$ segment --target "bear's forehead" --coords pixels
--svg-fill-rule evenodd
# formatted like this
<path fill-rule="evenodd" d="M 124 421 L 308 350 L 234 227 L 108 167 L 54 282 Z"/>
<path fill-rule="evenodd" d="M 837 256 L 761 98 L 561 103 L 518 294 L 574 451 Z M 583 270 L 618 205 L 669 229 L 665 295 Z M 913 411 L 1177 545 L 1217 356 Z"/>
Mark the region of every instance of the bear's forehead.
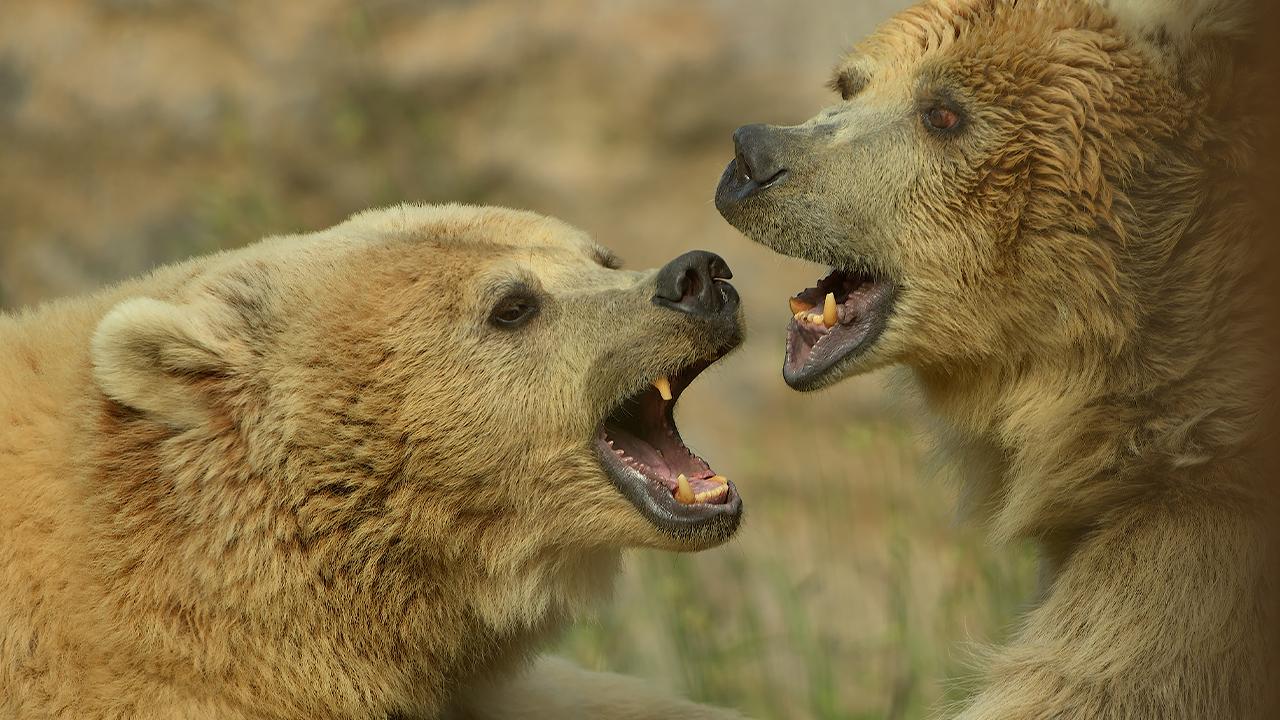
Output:
<path fill-rule="evenodd" d="M 947 49 L 963 38 L 981 43 L 993 38 L 1000 40 L 1000 44 L 1024 42 L 1038 36 L 1045 40 L 1057 30 L 1074 30 L 1101 21 L 1103 16 L 1095 4 L 1080 0 L 1042 0 L 1038 3 L 1014 2 L 1007 0 L 933 0 L 909 8 L 881 26 L 842 59 L 836 71 L 856 71 L 869 58 L 884 60 L 918 60 L 933 52 Z"/>
<path fill-rule="evenodd" d="M 460 205 L 413 205 L 405 204 L 358 214 L 335 230 L 393 240 L 419 242 L 444 248 L 487 249 L 494 252 L 511 251 L 558 253 L 564 252 L 589 253 L 599 247 L 586 233 L 564 222 L 530 212 L 503 208 Z"/>
<path fill-rule="evenodd" d="M 431 267 L 454 281 L 490 285 L 527 277 L 548 288 L 599 284 L 617 263 L 614 254 L 582 231 L 562 221 L 529 212 L 499 208 L 452 205 L 436 206 L 403 205 L 362 213 L 335 229 L 345 237 L 362 236 L 376 255 L 420 268 Z"/>
<path fill-rule="evenodd" d="M 518 258 L 528 261 L 561 262 L 598 262 L 613 255 L 583 231 L 559 220 L 529 212 L 503 208 L 460 205 L 417 205 L 405 204 L 358 213 L 342 224 L 309 237 L 317 245 L 341 245 L 372 252 L 382 257 L 398 257 L 406 261 L 459 259 L 474 267 L 505 258 Z"/>

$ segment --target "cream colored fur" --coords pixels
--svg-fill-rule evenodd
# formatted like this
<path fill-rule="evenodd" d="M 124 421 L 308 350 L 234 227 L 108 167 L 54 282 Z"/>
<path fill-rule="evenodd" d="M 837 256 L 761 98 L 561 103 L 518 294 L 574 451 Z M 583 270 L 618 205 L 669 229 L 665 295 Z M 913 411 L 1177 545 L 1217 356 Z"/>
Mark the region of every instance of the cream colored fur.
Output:
<path fill-rule="evenodd" d="M 551 717 L 719 718 L 737 715 L 694 706 L 633 682 L 555 664 L 525 665 L 568 620 L 608 596 L 623 546 L 699 549 L 711 540 L 667 537 L 646 520 L 606 480 L 589 447 L 596 421 L 616 398 L 708 351 L 706 342 L 650 302 L 652 273 L 609 270 L 599 262 L 605 251 L 584 235 L 552 219 L 497 209 L 404 206 L 363 214 L 325 232 L 269 240 L 243 250 L 192 260 L 98 293 L 0 317 L 0 699 L 0 717 L 27 720 L 320 718 Z M 521 333 L 497 331 L 486 321 L 505 284 L 518 279 L 545 294 L 549 307 Z M 633 347 L 661 348 L 638 356 Z"/>
<path fill-rule="evenodd" d="M 530 672 L 496 686 L 482 686 L 473 691 L 465 709 L 447 720 L 565 720 L 577 718 L 598 718 L 612 720 L 648 720 L 655 717 L 670 720 L 700 720 L 704 718 L 721 718 L 728 720 L 737 716 L 724 711 L 717 711 L 680 699 L 662 696 L 646 683 L 631 677 L 608 673 L 588 673 L 559 658 L 548 657 L 539 660 Z"/>

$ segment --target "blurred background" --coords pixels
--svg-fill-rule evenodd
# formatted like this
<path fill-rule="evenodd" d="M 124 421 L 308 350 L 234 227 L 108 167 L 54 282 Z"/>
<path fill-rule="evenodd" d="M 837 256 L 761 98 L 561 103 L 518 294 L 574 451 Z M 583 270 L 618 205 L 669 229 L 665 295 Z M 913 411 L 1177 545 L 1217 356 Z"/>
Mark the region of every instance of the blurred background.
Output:
<path fill-rule="evenodd" d="M 752 335 L 745 349 L 690 390 L 680 408 L 686 439 L 740 486 L 748 503 L 745 529 L 730 546 L 693 557 L 634 552 L 613 605 L 572 631 L 559 650 L 588 666 L 640 675 L 704 701 L 730 705 L 764 718 L 917 718 L 962 695 L 972 646 L 1001 638 L 1030 594 L 1032 565 L 1025 549 L 988 547 L 978 530 L 953 520 L 954 491 L 927 462 L 913 421 L 884 377 L 859 378 L 824 394 L 802 396 L 786 389 L 779 374 L 788 296 L 825 273 L 822 268 L 775 256 L 738 236 L 716 213 L 711 198 L 739 123 L 802 121 L 831 99 L 823 84 L 840 52 L 906 3 L 901 0 L 504 0 L 229 2 L 218 0 L 9 0 L 0 4 L 0 308 L 13 309 L 96 287 L 190 255 L 251 243 L 264 235 L 324 228 L 363 208 L 406 201 L 491 203 L 539 210 L 587 229 L 636 267 L 655 267 L 690 247 L 710 249 L 729 258 L 748 309 Z"/>

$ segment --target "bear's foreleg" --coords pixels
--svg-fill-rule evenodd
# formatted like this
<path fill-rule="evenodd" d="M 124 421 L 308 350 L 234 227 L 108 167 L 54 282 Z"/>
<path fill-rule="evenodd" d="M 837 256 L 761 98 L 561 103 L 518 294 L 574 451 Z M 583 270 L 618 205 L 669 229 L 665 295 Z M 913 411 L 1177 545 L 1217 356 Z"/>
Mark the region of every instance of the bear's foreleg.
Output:
<path fill-rule="evenodd" d="M 1064 561 L 1048 588 L 1044 602 L 1030 614 L 1013 644 L 994 657 L 987 686 L 959 716 L 959 720 L 1063 720 L 1251 718 L 1258 714 L 1263 618 L 1260 586 L 1260 543 L 1242 511 L 1213 506 L 1208 498 L 1153 501 L 1111 520 L 1091 535 Z"/>
<path fill-rule="evenodd" d="M 544 657 L 525 672 L 501 683 L 475 689 L 458 703 L 454 713 L 446 716 L 446 720 L 664 720 L 743 720 L 744 716 L 734 711 L 702 705 L 670 695 L 642 680 L 617 674 L 586 671 L 560 658 Z"/>

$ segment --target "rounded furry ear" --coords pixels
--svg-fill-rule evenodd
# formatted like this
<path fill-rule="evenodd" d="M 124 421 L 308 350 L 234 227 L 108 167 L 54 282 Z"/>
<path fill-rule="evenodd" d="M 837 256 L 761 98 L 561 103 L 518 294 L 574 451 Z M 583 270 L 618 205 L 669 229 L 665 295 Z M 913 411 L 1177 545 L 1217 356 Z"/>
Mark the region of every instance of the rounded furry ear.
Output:
<path fill-rule="evenodd" d="M 1248 0 L 1106 0 L 1105 4 L 1132 28 L 1151 34 L 1156 34 L 1182 41 L 1186 41 L 1196 36 L 1228 36 L 1246 34 L 1249 29 L 1248 23 L 1251 18 L 1252 3 Z"/>
<path fill-rule="evenodd" d="M 94 378 L 103 392 L 112 399 L 177 427 L 191 427 L 208 420 L 210 405 L 201 388 L 202 382 L 228 375 L 234 369 L 237 344 L 226 309 L 215 302 L 181 305 L 148 298 L 137 298 L 120 303 L 101 320 L 92 339 L 91 352 Z"/>
<path fill-rule="evenodd" d="M 1257 9 L 1263 5 L 1252 0 L 1103 0 L 1128 31 L 1149 44 L 1155 54 L 1164 61 L 1179 84 L 1192 95 L 1204 98 L 1207 113 L 1220 119 L 1235 122 L 1249 115 L 1248 109 L 1255 104 L 1256 80 L 1251 69 L 1261 36 L 1256 30 L 1260 17 Z"/>
<path fill-rule="evenodd" d="M 1182 64 L 1199 56 L 1222 54 L 1223 44 L 1238 47 L 1246 44 L 1253 35 L 1257 20 L 1256 5 L 1250 0 L 1103 0 L 1105 4 L 1129 31 L 1147 40 L 1163 51 L 1170 62 Z"/>

